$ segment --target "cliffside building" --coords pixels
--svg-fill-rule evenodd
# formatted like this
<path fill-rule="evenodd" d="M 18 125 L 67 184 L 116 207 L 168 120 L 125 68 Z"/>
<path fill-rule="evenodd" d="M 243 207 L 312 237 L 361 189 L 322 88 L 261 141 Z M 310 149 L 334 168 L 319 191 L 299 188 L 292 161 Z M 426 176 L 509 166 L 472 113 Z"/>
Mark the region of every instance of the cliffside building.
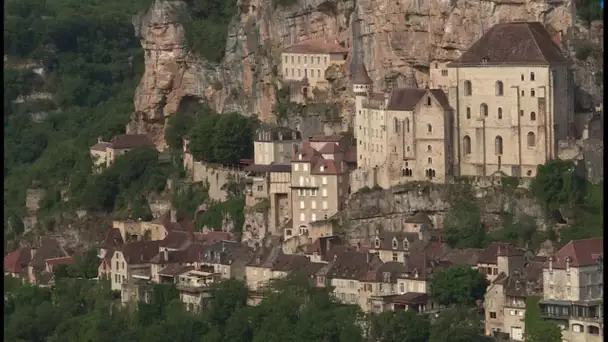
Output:
<path fill-rule="evenodd" d="M 516 177 L 535 177 L 536 166 L 557 157 L 557 141 L 567 137 L 573 120 L 573 92 L 568 61 L 544 26 L 538 22 L 513 22 L 494 25 L 458 59 L 439 70 L 431 70 L 433 86 L 448 88 L 450 104 L 456 111 L 453 134 L 454 175 L 491 176 L 499 172 Z"/>
<path fill-rule="evenodd" d="M 351 178 L 353 191 L 366 186 L 370 187 L 377 185 L 386 188 L 408 181 L 420 181 L 425 180 L 443 183 L 452 172 L 453 159 L 452 134 L 450 128 L 452 124 L 452 111 L 448 99 L 442 90 L 434 89 L 403 88 L 384 93 L 373 93 L 372 81 L 363 65 L 353 79 L 356 108 L 354 133 L 357 141 L 357 169 Z"/>
<path fill-rule="evenodd" d="M 145 134 L 122 134 L 114 137 L 108 142 L 104 142 L 101 137 L 98 139 L 98 143 L 94 145 L 90 148 L 90 153 L 94 163 L 95 171 L 99 171 L 113 163 L 116 157 L 125 153 L 135 148 L 146 146 L 153 147 L 155 146 L 151 139 Z"/>
<path fill-rule="evenodd" d="M 285 127 L 263 124 L 255 131 L 254 146 L 254 163 L 257 165 L 282 164 L 289 164 L 294 152 L 297 151 L 301 142 L 301 133 Z"/>
<path fill-rule="evenodd" d="M 312 93 L 313 89 L 326 90 L 328 83 L 325 78 L 325 71 L 332 65 L 344 65 L 349 51 L 336 42 L 332 42 L 324 39 L 311 39 L 297 43 L 286 48 L 282 53 L 282 63 L 283 81 L 290 89 L 290 98 L 292 102 L 301 103 L 312 97 Z"/>

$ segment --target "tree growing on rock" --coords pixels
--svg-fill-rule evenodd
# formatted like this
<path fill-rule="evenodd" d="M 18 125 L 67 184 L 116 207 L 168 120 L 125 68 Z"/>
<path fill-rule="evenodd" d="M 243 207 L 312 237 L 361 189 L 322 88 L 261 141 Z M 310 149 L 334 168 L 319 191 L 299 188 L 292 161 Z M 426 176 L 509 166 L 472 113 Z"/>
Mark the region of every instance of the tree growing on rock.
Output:
<path fill-rule="evenodd" d="M 480 211 L 474 203 L 463 201 L 455 204 L 446 215 L 444 222 L 444 228 L 445 240 L 451 247 L 458 248 L 481 248 L 485 238 L 485 231 L 481 223 L 481 218 Z"/>

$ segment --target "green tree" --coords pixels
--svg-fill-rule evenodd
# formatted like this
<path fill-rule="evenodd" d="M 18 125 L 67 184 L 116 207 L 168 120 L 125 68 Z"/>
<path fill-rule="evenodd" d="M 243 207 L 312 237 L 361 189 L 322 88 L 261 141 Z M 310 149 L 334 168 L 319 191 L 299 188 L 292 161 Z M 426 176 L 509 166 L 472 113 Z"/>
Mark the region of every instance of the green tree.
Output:
<path fill-rule="evenodd" d="M 181 151 L 183 147 L 183 139 L 187 134 L 192 127 L 195 121 L 194 118 L 188 115 L 180 113 L 170 116 L 167 122 L 167 126 L 165 132 L 165 140 L 170 148 L 174 150 Z"/>
<path fill-rule="evenodd" d="M 429 342 L 488 342 L 492 340 L 487 337 L 483 336 L 481 332 L 482 322 L 481 317 L 469 309 L 460 308 L 456 309 L 446 309 L 441 311 L 438 316 L 432 324 Z"/>
<path fill-rule="evenodd" d="M 461 201 L 453 205 L 448 212 L 444 220 L 444 229 L 445 239 L 448 244 L 455 248 L 481 248 L 485 237 L 485 231 L 481 223 L 481 218 L 479 209 L 473 202 Z"/>
<path fill-rule="evenodd" d="M 234 113 L 221 115 L 215 127 L 216 131 L 212 141 L 213 145 L 213 155 L 216 162 L 223 164 L 237 164 L 240 158 L 251 158 L 253 151 L 253 129 L 250 120 L 240 114 Z"/>
<path fill-rule="evenodd" d="M 219 115 L 211 114 L 212 115 L 205 116 L 196 122 L 189 134 L 190 141 L 188 149 L 196 160 L 214 162 L 214 139 L 216 132 L 216 126 L 220 118 Z"/>
<path fill-rule="evenodd" d="M 473 269 L 466 265 L 458 265 L 439 271 L 432 279 L 430 285 L 430 295 L 443 305 L 450 306 L 454 305 L 467 307 L 473 305 L 475 300 L 479 299 L 483 299 L 488 283 L 485 277 L 477 270 Z"/>
<path fill-rule="evenodd" d="M 572 208 L 577 206 L 582 203 L 585 197 L 586 183 L 585 179 L 580 175 L 573 161 L 566 161 L 558 159 L 554 159 L 549 161 L 545 164 L 538 167 L 536 177 L 531 181 L 530 189 L 539 201 L 544 205 L 546 209 L 551 211 L 565 207 Z"/>
<path fill-rule="evenodd" d="M 396 342 L 400 341 L 407 342 L 425 342 L 429 340 L 430 330 L 430 322 L 427 316 L 421 315 L 412 310 L 406 310 L 408 311 L 386 312 L 382 313 L 372 318 L 372 333 L 376 341 L 381 342 Z"/>
<path fill-rule="evenodd" d="M 540 316 L 539 297 L 531 296 L 526 299 L 526 310 L 524 319 L 525 325 L 525 336 L 527 341 L 536 342 L 558 342 L 562 341 L 562 337 L 560 328 L 557 325 L 547 321 L 542 320 Z"/>

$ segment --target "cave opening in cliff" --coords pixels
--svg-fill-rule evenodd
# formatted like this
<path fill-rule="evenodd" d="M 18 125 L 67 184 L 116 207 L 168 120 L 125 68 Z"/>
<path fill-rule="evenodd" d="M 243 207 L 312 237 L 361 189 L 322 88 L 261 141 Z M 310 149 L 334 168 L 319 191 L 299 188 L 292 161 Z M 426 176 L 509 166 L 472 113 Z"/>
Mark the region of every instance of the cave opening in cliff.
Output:
<path fill-rule="evenodd" d="M 186 115 L 193 116 L 203 108 L 200 99 L 194 96 L 186 95 L 181 100 L 178 109 L 178 113 Z"/>

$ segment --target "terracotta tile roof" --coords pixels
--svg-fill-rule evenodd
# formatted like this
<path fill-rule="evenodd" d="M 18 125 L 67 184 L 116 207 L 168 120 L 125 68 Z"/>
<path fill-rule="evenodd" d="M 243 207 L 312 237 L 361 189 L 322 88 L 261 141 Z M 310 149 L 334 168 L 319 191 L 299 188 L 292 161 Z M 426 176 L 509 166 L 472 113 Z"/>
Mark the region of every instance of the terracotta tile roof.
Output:
<path fill-rule="evenodd" d="M 139 241 L 126 244 L 123 248 L 122 252 L 127 263 L 128 264 L 133 265 L 149 263 L 159 252 L 161 241 L 155 240 L 157 241 Z"/>
<path fill-rule="evenodd" d="M 570 265 L 573 267 L 578 267 L 592 265 L 596 264 L 597 260 L 600 256 L 603 257 L 603 238 L 590 238 L 588 239 L 572 240 L 553 255 L 553 259 L 552 266 L 555 268 L 566 268 L 566 258 L 571 257 Z M 548 267 L 548 261 L 545 266 Z"/>
<path fill-rule="evenodd" d="M 333 175 L 337 175 L 348 172 L 348 170 L 345 163 L 338 160 L 327 159 L 319 158 L 316 163 L 312 166 L 310 174 L 317 174 L 319 175 L 324 174 Z M 323 170 L 320 168 L 323 167 Z"/>
<path fill-rule="evenodd" d="M 52 269 L 53 268 L 57 265 L 62 264 L 72 264 L 74 260 L 73 259 L 72 257 L 61 257 L 57 258 L 51 258 L 46 260 L 46 264 Z"/>
<path fill-rule="evenodd" d="M 283 53 L 311 54 L 321 54 L 344 53 L 348 53 L 349 50 L 341 46 L 335 42 L 328 41 L 324 39 L 310 39 L 295 44 L 288 47 L 284 49 Z"/>
<path fill-rule="evenodd" d="M 412 88 L 399 88 L 393 90 L 386 110 L 397 111 L 411 111 L 415 108 L 427 91 L 426 89 Z"/>
<path fill-rule="evenodd" d="M 273 265 L 271 269 L 274 271 L 287 272 L 291 272 L 296 271 L 303 268 L 307 266 L 310 262 L 305 256 L 301 255 L 291 254 L 289 255 L 285 254 L 281 254 L 276 260 Z"/>
<path fill-rule="evenodd" d="M 150 259 L 150 263 L 155 264 L 187 263 L 193 263 L 202 260 L 205 250 L 205 246 L 200 243 L 192 243 L 188 245 L 188 246 L 178 250 L 171 250 L 167 251 L 166 256 L 164 251 L 159 250 L 155 256 Z"/>
<path fill-rule="evenodd" d="M 46 237 L 41 238 L 41 245 L 36 251 L 34 256 L 28 265 L 34 266 L 36 268 L 41 269 L 45 267 L 45 263 L 47 259 L 66 257 L 69 256 L 66 251 L 62 248 L 57 240 L 52 238 Z"/>
<path fill-rule="evenodd" d="M 301 150 L 294 154 L 292 161 L 297 162 L 309 162 L 313 163 L 315 162 L 320 158 L 322 158 L 321 154 L 316 150 L 314 148 L 310 147 L 310 143 L 309 141 L 305 141 L 302 146 Z"/>
<path fill-rule="evenodd" d="M 23 270 L 27 269 L 27 265 L 31 260 L 31 250 L 28 246 L 23 248 L 20 248 L 7 254 L 4 258 L 4 271 L 6 272 L 18 274 Z"/>
<path fill-rule="evenodd" d="M 198 236 L 200 239 L 200 234 L 192 239 L 190 232 L 178 231 L 175 230 L 168 233 L 166 237 L 160 242 L 160 247 L 164 247 L 172 249 L 180 249 L 186 247 L 190 243 L 196 242 L 195 241 Z"/>
<path fill-rule="evenodd" d="M 369 76 L 364 64 L 362 62 L 361 64 L 353 78 L 352 83 L 355 84 L 362 85 L 366 85 L 373 84 L 372 80 Z"/>
<path fill-rule="evenodd" d="M 491 66 L 500 65 L 545 65 L 567 62 L 560 49 L 555 43 L 552 37 L 541 22 L 512 22 L 496 24 L 492 27 L 457 60 L 447 66 L 450 67 L 459 67 L 485 65 Z"/>
<path fill-rule="evenodd" d="M 154 144 L 148 136 L 144 134 L 125 134 L 121 135 L 118 135 L 112 138 L 110 142 L 110 148 L 117 149 L 130 149 L 145 146 L 154 146 Z"/>
<path fill-rule="evenodd" d="M 110 147 L 111 145 L 110 143 L 106 142 L 98 142 L 90 148 L 90 150 L 99 151 L 105 152 L 107 147 Z"/>
<path fill-rule="evenodd" d="M 523 255 L 523 251 L 509 244 L 505 243 L 496 242 L 492 242 L 489 246 L 484 249 L 479 256 L 478 263 L 483 264 L 496 264 L 498 255 L 501 254 L 507 256 Z"/>
<path fill-rule="evenodd" d="M 335 143 L 326 143 L 319 151 L 319 153 L 324 154 L 335 154 L 340 153 L 342 152 L 340 147 Z"/>
<path fill-rule="evenodd" d="M 445 262 L 436 261 L 428 257 L 426 253 L 422 252 L 411 252 L 405 262 L 407 268 L 407 272 L 402 274 L 400 278 L 411 279 L 415 279 L 426 280 L 432 278 L 433 274 L 437 272 L 440 268 L 446 268 L 451 265 Z"/>
<path fill-rule="evenodd" d="M 306 249 L 305 254 L 309 255 L 316 254 L 320 255 L 323 260 L 329 261 L 334 257 L 328 258 L 328 255 L 333 247 L 344 245 L 342 239 L 338 236 L 324 236 L 326 237 L 321 237 L 317 239 L 314 243 L 307 246 Z"/>

